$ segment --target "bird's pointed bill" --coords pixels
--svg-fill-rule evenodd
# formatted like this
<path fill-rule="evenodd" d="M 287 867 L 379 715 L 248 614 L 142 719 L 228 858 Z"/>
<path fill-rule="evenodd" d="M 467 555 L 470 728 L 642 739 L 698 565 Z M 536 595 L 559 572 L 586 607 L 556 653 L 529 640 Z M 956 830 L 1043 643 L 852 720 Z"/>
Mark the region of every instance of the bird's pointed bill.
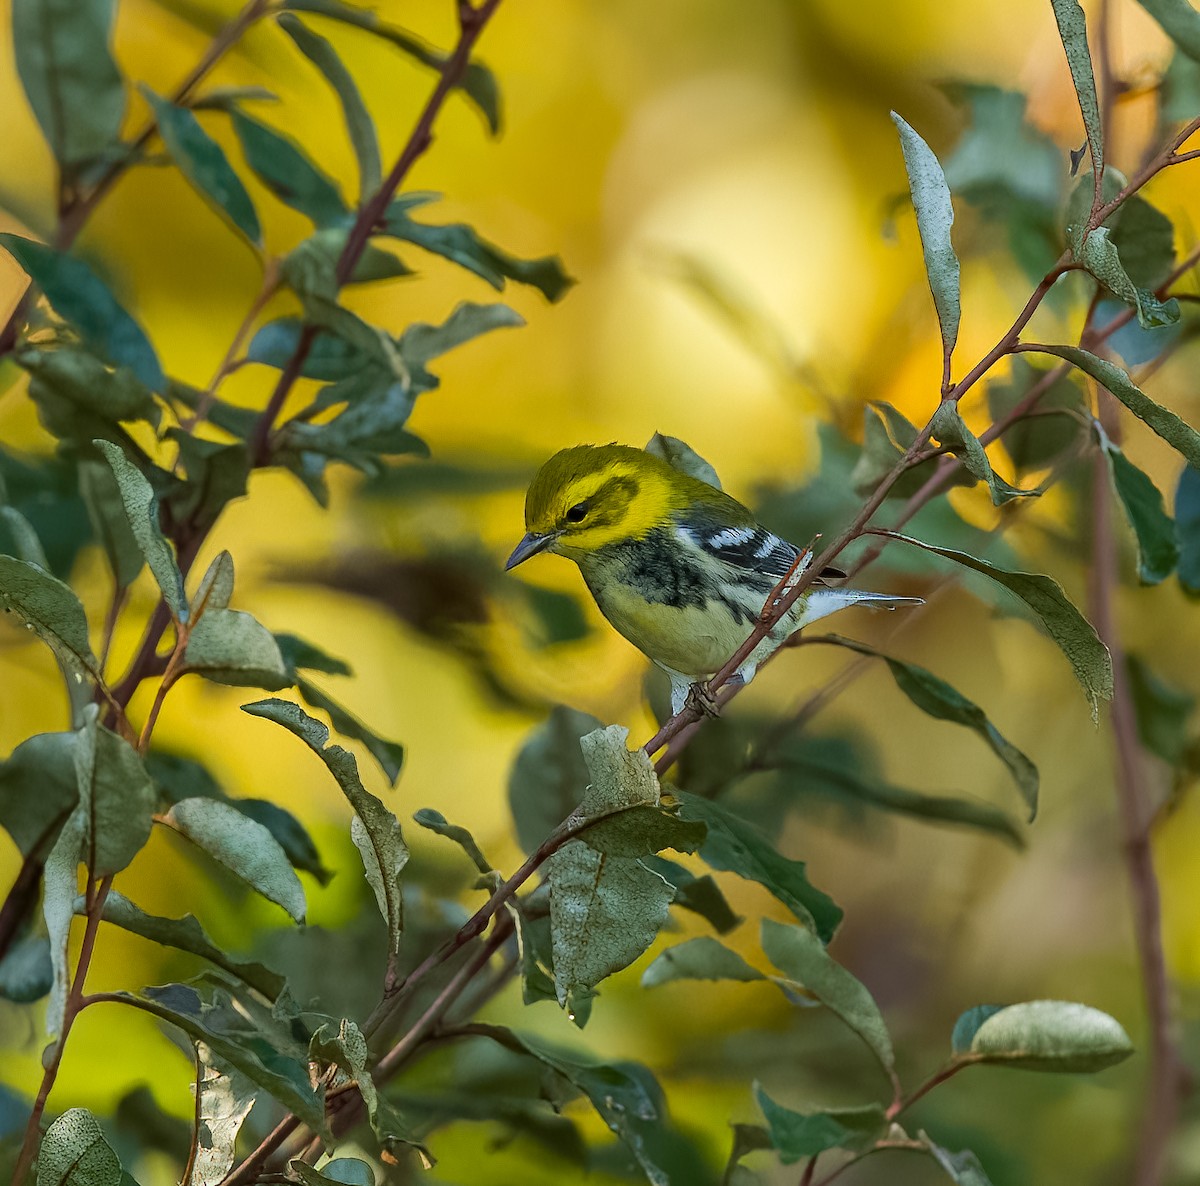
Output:
<path fill-rule="evenodd" d="M 516 546 L 506 562 L 505 571 L 510 570 L 534 555 L 543 551 L 555 541 L 556 535 L 552 533 L 541 534 L 530 532 L 525 535 Z"/>

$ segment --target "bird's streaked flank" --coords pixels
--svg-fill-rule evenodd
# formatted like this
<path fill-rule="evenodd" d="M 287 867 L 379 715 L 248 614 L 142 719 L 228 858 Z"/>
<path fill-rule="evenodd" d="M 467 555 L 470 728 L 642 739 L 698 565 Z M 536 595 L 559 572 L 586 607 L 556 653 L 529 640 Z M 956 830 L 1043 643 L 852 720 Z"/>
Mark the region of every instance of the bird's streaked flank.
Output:
<path fill-rule="evenodd" d="M 543 464 L 528 489 L 525 508 L 526 533 L 506 562 L 508 570 L 541 552 L 553 552 L 575 560 L 601 612 L 618 631 L 671 676 L 673 712 L 682 709 L 692 685 L 709 679 L 750 635 L 769 595 L 783 578 L 803 570 L 812 557 L 757 524 L 751 511 L 732 497 L 643 450 L 612 444 L 603 446 L 582 445 L 560 451 Z M 920 603 L 920 599 L 825 586 L 819 577 L 737 670 L 737 677 L 748 683 L 760 663 L 796 630 L 851 605 L 864 603 L 887 608 Z"/>

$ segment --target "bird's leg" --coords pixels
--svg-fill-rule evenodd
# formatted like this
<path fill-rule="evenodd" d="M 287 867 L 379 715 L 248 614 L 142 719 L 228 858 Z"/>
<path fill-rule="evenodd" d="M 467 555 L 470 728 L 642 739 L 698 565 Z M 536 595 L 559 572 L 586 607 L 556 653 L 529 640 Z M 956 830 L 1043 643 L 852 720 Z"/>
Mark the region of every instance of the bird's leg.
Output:
<path fill-rule="evenodd" d="M 698 712 L 701 716 L 714 718 L 720 716 L 720 707 L 715 697 L 710 691 L 706 681 L 698 680 L 690 685 L 683 707 Z"/>

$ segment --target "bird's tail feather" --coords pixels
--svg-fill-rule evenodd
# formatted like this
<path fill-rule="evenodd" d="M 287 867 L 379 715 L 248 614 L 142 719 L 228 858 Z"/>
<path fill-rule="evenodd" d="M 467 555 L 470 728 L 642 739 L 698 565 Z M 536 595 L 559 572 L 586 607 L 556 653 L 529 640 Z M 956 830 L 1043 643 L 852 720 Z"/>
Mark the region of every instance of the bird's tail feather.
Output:
<path fill-rule="evenodd" d="M 855 604 L 863 604 L 876 609 L 892 609 L 923 604 L 922 598 L 884 594 L 848 588 L 815 588 L 808 595 L 802 614 L 794 624 L 789 623 L 793 629 L 798 629 Z"/>

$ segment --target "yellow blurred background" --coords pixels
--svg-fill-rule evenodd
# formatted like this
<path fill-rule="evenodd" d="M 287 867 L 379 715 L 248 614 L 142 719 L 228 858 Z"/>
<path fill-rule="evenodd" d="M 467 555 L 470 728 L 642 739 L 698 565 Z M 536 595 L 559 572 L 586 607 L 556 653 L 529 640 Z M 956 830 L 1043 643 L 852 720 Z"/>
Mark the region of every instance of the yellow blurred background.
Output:
<path fill-rule="evenodd" d="M 504 134 L 491 141 L 475 110 L 453 98 L 406 187 L 444 193 L 428 219 L 464 220 L 515 255 L 560 254 L 578 286 L 557 306 L 513 286 L 503 296 L 529 323 L 470 343 L 434 365 L 443 386 L 420 399 L 410 425 L 440 461 L 530 471 L 556 448 L 583 441 L 643 444 L 656 430 L 683 438 L 714 464 L 735 496 L 801 481 L 817 466 L 816 420 L 833 417 L 857 435 L 864 401 L 884 398 L 922 424 L 936 404 L 941 352 L 911 211 L 894 209 L 907 184 L 889 109 L 900 111 L 940 154 L 951 148 L 963 118 L 938 85 L 951 80 L 989 82 L 1029 94 L 1029 119 L 1067 153 L 1083 136 L 1049 4 L 793 0 L 505 0 L 479 48 L 504 92 Z M 874 991 L 893 1026 L 906 1082 L 918 1082 L 942 1061 L 956 1014 L 981 1001 L 1062 997 L 1110 1010 L 1141 1043 L 1143 1013 L 1114 810 L 1109 729 L 1095 730 L 1062 656 L 1031 628 L 952 587 L 908 622 L 863 616 L 837 625 L 929 667 L 976 700 L 1043 771 L 1043 807 L 1021 854 L 973 834 L 888 818 L 793 820 L 781 843 L 848 912 L 834 951 Z M 498 560 L 522 533 L 520 485 L 497 494 L 359 502 L 356 476 L 340 472 L 324 512 L 289 474 L 259 474 L 211 535 L 196 572 L 225 547 L 238 565 L 236 605 L 349 661 L 355 676 L 322 684 L 408 754 L 394 793 L 358 748 L 365 779 L 403 819 L 426 805 L 467 826 L 500 869 L 519 863 L 505 795 L 509 762 L 546 702 L 562 701 L 647 737 L 654 725 L 642 697 L 643 660 L 586 606 L 594 629 L 584 641 L 531 651 L 508 616 L 479 631 L 478 643 L 533 707 L 499 704 L 466 666 L 371 602 L 294 580 L 297 570 L 384 549 L 402 556 L 479 537 Z M 259 286 L 256 259 L 173 169 L 136 168 L 101 205 L 77 244 L 148 330 L 170 374 L 204 387 Z M 582 1036 L 550 1005 L 524 1010 L 514 989 L 490 1008 L 492 1016 L 613 1057 L 641 1057 L 661 1073 L 675 1116 L 721 1164 L 729 1121 L 756 1118 L 748 1087 L 766 1054 L 737 1036 L 748 1019 L 784 1032 L 812 1024 L 760 986 L 680 984 L 640 990 L 641 963 L 608 983 Z M 943 1091 L 921 1115 L 973 1144 L 997 1182 L 1112 1182 L 1136 1127 L 1144 1060 L 1091 1079 L 1042 1079 L 986 1069 Z M 155 738 L 205 761 L 231 794 L 277 799 L 309 825 L 336 877 L 327 888 L 306 877 L 310 923 L 335 930 L 362 900 L 346 805 L 325 771 L 299 742 L 236 709 L 255 695 L 190 679 L 169 696 Z M 1014 806 L 1004 772 L 973 736 L 917 715 L 882 671 L 871 671 L 822 715 L 821 725 L 866 727 L 892 783 Z M 82 1015 L 51 1105 L 106 1110 L 141 1081 L 171 1115 L 190 1115 L 189 1067 L 147 1019 L 97 1007 Z M 220 65 L 209 85 L 264 84 L 281 96 L 254 114 L 292 134 L 352 192 L 354 164 L 332 92 L 268 20 Z M 196 912 L 217 941 L 246 948 L 249 932 L 282 926 L 278 910 L 211 878 L 174 838 L 156 834 L 117 886 L 152 913 Z M 237 5 L 200 0 L 123 0 L 114 45 L 125 74 L 168 94 Z M 7 7 L 3 4 L 0 228 L 46 235 L 53 225 L 53 169 L 13 67 Z M 959 209 L 965 311 L 955 373 L 964 373 L 1006 329 L 1031 289 L 987 224 Z M 1200 808 L 1192 795 L 1167 820 L 1158 839 L 1169 961 L 1187 996 L 1200 976 Z M 395 158 L 433 77 L 369 35 L 313 19 L 350 64 L 379 127 L 385 161 Z M 1200 615 L 1173 584 L 1122 593 L 1121 624 L 1129 645 L 1176 685 L 1199 694 Z M 484 283 L 440 261 L 401 251 L 420 275 L 353 291 L 347 303 L 389 331 L 444 318 L 458 301 L 495 299 Z M 56 668 L 42 648 L 0 626 L 0 751 L 66 722 Z M 561 1183 L 573 1174 L 522 1143 L 490 1150 L 486 1126 L 459 1125 L 436 1141 L 432 1182 Z M 703 262 L 778 329 L 791 370 L 759 356 L 676 277 L 679 256 Z M 1083 603 L 1083 570 L 1059 553 L 1053 529 L 1074 529 L 1060 497 L 1020 512 L 1009 541 Z M 90 987 L 133 988 L 175 975 L 173 958 L 122 932 L 104 931 Z M 807 649 L 776 662 L 738 706 L 799 703 L 846 661 Z M 1166 41 L 1137 4 L 1118 3 L 1115 43 L 1122 75 L 1155 77 L 1170 54 Z M 43 1040 L 22 1011 L 0 1003 L 0 1081 L 32 1094 Z M 7 446 L 37 454 L 51 449 L 15 372 L 3 371 L 0 432 Z M 1147 195 L 1176 222 L 1180 250 L 1193 246 L 1195 174 L 1177 168 L 1154 182 Z M 455 35 L 450 0 L 380 3 L 381 15 L 446 46 Z M 1156 373 L 1150 392 L 1194 423 L 1200 410 L 1193 351 Z M 761 1071 L 772 1092 L 796 1108 L 818 1096 L 830 1051 L 819 1043 L 812 1067 Z M 1113 159 L 1128 170 L 1146 148 L 1150 107 L 1136 99 L 1118 107 Z M 307 226 L 250 180 L 270 250 L 285 253 Z M 156 593 L 144 574 L 115 639 L 117 668 L 134 649 Z M 100 556 L 85 552 L 73 579 L 98 630 L 109 590 Z M 1127 451 L 1169 491 L 1179 462 L 1159 441 L 1134 430 Z M 275 373 L 249 365 L 227 380 L 223 397 L 261 406 Z M 1074 342 L 1083 309 L 1060 306 L 1039 314 L 1034 337 Z M 846 1183 L 933 1182 L 935 1170 L 878 1161 Z M 578 593 L 574 567 L 544 558 L 512 578 Z M 414 866 L 452 864 L 443 842 L 407 825 Z M 997 521 L 985 494 L 956 491 L 960 513 L 985 528 Z M 730 899 L 751 919 L 775 909 L 764 895 L 730 882 Z M 16 301 L 25 277 L 0 257 L 0 312 Z M 1200 1174 L 1200 1126 L 1185 1140 L 1180 1171 Z M 976 429 L 988 424 L 981 386 L 962 409 Z M 0 882 L 17 870 L 16 848 L 0 836 Z M 239 161 L 226 119 L 204 124 Z M 141 126 L 146 105 L 133 95 L 126 127 Z M 756 927 L 746 924 L 732 943 L 749 952 Z M 297 308 L 281 295 L 268 316 Z"/>

